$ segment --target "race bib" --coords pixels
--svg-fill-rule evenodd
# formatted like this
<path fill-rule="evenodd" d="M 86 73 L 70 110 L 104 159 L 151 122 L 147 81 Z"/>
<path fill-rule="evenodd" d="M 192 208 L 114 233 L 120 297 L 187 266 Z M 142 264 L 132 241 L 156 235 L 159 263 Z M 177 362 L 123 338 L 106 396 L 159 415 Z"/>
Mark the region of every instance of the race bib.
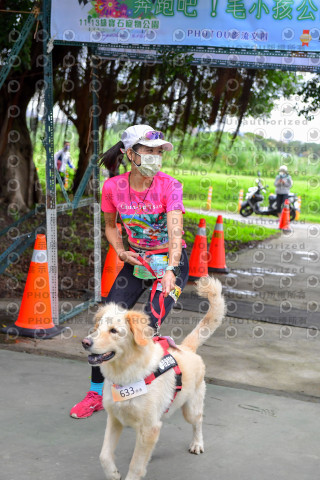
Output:
<path fill-rule="evenodd" d="M 147 256 L 143 259 L 148 263 L 157 276 L 158 278 L 162 278 L 166 271 L 168 264 L 168 254 L 157 254 L 153 255 Z M 133 271 L 133 275 L 141 279 L 154 279 L 153 275 L 142 265 L 136 265 Z"/>
<path fill-rule="evenodd" d="M 137 382 L 123 386 L 113 384 L 111 388 L 112 395 L 114 402 L 119 402 L 131 399 L 135 397 L 140 396 L 147 393 L 147 387 L 143 379 L 142 381 Z"/>
<path fill-rule="evenodd" d="M 176 303 L 181 293 L 181 288 L 177 285 L 176 284 L 174 290 L 170 291 L 169 294 L 173 299 L 175 303 Z"/>
<path fill-rule="evenodd" d="M 177 285 L 175 285 L 175 288 L 169 292 L 169 294 L 173 299 L 175 303 L 176 303 L 181 293 L 181 288 Z M 161 292 L 163 289 L 162 284 L 160 283 L 158 283 L 156 289 L 157 290 Z M 150 289 L 151 291 L 151 288 Z"/>

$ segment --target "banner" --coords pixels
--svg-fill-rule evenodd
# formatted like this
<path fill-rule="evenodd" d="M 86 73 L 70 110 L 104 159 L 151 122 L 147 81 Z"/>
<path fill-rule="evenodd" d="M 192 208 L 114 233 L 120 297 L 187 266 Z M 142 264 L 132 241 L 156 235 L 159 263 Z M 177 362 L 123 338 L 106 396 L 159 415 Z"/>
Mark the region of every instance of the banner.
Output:
<path fill-rule="evenodd" d="M 56 40 L 92 43 L 143 45 L 174 45 L 194 47 L 215 47 L 262 50 L 279 50 L 310 52 L 320 52 L 320 2 L 315 0 L 172 0 L 67 0 L 52 0 L 51 21 L 51 36 Z"/>

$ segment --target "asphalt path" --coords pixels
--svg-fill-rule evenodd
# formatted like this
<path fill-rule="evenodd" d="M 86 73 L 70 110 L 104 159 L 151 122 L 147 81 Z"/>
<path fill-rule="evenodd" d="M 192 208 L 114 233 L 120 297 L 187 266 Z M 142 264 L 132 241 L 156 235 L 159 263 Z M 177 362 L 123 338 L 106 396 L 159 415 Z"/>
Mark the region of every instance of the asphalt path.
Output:
<path fill-rule="evenodd" d="M 240 479 L 314 480 L 319 475 L 320 427 L 319 404 L 235 388 L 208 385 L 205 404 L 204 431 L 205 453 L 198 456 L 188 454 L 188 447 L 191 437 L 191 426 L 184 421 L 180 412 L 165 420 L 158 443 L 147 471 L 146 480 L 206 480 L 210 479 L 229 480 Z M 106 414 L 103 410 L 84 420 L 76 420 L 69 417 L 69 408 L 82 397 L 88 382 L 89 366 L 82 362 L 0 350 L 0 364 L 2 382 L 0 419 L 1 423 L 0 451 L 1 471 L 1 480 L 66 480 L 70 478 L 80 480 L 103 480 L 104 476 L 99 461 L 99 455 L 105 430 Z M 124 480 L 134 445 L 134 432 L 126 428 L 123 432 L 117 449 L 116 463 Z"/>
<path fill-rule="evenodd" d="M 226 262 L 229 271 L 228 275 L 218 275 L 224 286 L 223 292 L 229 299 L 229 313 L 244 318 L 281 323 L 289 325 L 307 327 L 314 325 L 320 328 L 320 303 L 319 298 L 320 276 L 320 225 L 297 222 L 290 222 L 290 231 L 281 231 L 277 238 L 267 239 L 260 243 L 256 247 L 247 249 L 227 255 Z M 259 225 L 263 228 L 278 228 L 278 220 L 267 217 L 251 217 L 245 218 L 237 214 L 214 211 L 200 211 L 196 209 L 188 209 L 198 213 L 205 213 L 213 216 L 222 215 L 227 229 L 229 219 L 239 222 L 239 226 L 246 224 L 252 224 Z M 242 303 L 243 311 L 240 316 L 238 306 Z M 234 300 L 234 308 L 230 303 Z M 249 304 L 247 308 L 243 302 Z M 266 312 L 268 306 L 272 307 Z"/>
<path fill-rule="evenodd" d="M 233 220 L 241 224 L 250 225 L 257 225 L 269 228 L 278 228 L 279 224 L 278 218 L 271 216 L 262 216 L 252 215 L 248 217 L 244 217 L 237 213 L 228 212 L 224 211 L 212 210 L 207 210 L 204 208 L 193 208 L 187 207 L 186 211 L 199 214 L 217 217 L 218 215 L 222 215 L 223 218 Z M 303 230 L 312 228 L 315 229 L 320 229 L 320 225 L 317 224 L 307 223 L 303 221 L 294 221 L 290 223 L 290 228 L 294 230 Z"/>

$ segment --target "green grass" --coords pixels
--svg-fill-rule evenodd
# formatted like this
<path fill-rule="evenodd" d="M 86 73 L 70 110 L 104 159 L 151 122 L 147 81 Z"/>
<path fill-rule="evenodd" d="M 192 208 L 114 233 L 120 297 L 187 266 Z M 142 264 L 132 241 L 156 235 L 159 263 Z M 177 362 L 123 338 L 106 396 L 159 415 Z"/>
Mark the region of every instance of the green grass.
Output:
<path fill-rule="evenodd" d="M 255 185 L 256 175 L 247 176 L 217 173 L 211 172 L 205 175 L 196 170 L 184 170 L 177 168 L 169 168 L 164 166 L 163 171 L 173 176 L 182 182 L 184 194 L 184 206 L 189 207 L 206 209 L 209 186 L 213 186 L 211 209 L 225 211 L 229 213 L 237 213 L 239 196 L 240 189 L 244 190 L 244 199 L 248 188 Z M 320 198 L 318 188 L 310 188 L 310 179 L 306 180 L 294 180 L 293 192 L 301 196 L 301 210 L 300 221 L 319 223 L 320 221 Z M 267 177 L 263 179 L 265 185 L 269 185 L 264 204 L 267 205 L 268 194 L 276 192 L 273 184 L 274 178 Z"/>
<path fill-rule="evenodd" d="M 212 153 L 215 134 L 201 132 L 198 137 L 186 135 L 182 154 L 178 155 L 178 148 L 164 155 L 163 171 L 173 176 L 182 182 L 184 187 L 184 203 L 186 207 L 200 208 L 204 209 L 206 205 L 209 185 L 213 187 L 212 204 L 210 208 L 236 214 L 238 207 L 239 190 L 243 189 L 245 194 L 250 186 L 254 186 L 258 171 L 260 169 L 264 183 L 270 185 L 264 200 L 266 206 L 268 194 L 275 191 L 273 184 L 280 164 L 287 164 L 294 182 L 292 191 L 302 198 L 300 221 L 306 222 L 320 223 L 320 184 L 319 180 L 320 168 L 320 161 L 311 161 L 309 157 L 299 157 L 293 154 L 283 157 L 281 152 L 262 150 L 260 144 L 248 135 L 238 138 L 230 150 L 230 138 L 228 134 L 223 135 L 219 153 L 215 159 Z M 77 143 L 78 137 L 74 127 L 70 126 L 64 138 L 65 127 L 57 125 L 55 139 L 55 152 L 61 147 L 65 138 L 71 141 L 71 155 L 73 163 L 77 166 L 78 148 Z M 39 130 L 34 150 L 34 157 L 41 183 L 45 187 L 45 155 L 44 148 L 40 139 L 41 133 Z M 111 129 L 105 137 L 103 151 L 107 150 L 119 140 L 119 134 Z M 173 136 L 172 141 L 176 147 L 179 139 Z M 70 172 L 70 183 L 75 173 Z M 101 187 L 105 178 L 101 174 Z M 61 188 L 57 186 L 57 193 Z"/>

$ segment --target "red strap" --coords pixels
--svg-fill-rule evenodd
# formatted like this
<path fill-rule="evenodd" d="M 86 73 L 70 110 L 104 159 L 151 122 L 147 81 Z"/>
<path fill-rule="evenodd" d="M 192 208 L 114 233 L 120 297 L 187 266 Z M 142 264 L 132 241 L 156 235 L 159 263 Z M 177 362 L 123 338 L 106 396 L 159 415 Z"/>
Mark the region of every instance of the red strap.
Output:
<path fill-rule="evenodd" d="M 151 273 L 154 278 L 155 276 L 155 280 L 152 287 L 150 299 L 150 308 L 152 313 L 158 320 L 158 327 L 162 326 L 161 325 L 161 320 L 165 312 L 164 301 L 164 296 L 163 292 L 161 292 L 159 297 L 160 313 L 158 314 L 155 310 L 153 306 L 153 299 L 155 295 L 158 283 L 161 283 L 161 280 L 159 279 L 154 271 L 148 263 L 147 263 L 139 254 L 138 259 L 145 268 Z"/>
<path fill-rule="evenodd" d="M 169 406 L 165 412 L 166 414 L 169 410 L 170 406 L 176 398 L 178 391 L 181 391 L 182 388 L 181 377 L 182 373 L 178 364 L 177 366 L 173 367 L 176 375 L 176 385 L 174 393 L 173 398 L 172 398 Z M 169 354 L 168 349 L 170 345 L 169 344 L 167 338 L 157 336 L 152 338 L 154 342 L 158 342 L 161 346 L 164 352 L 164 355 Z M 155 374 L 151 373 L 149 376 L 144 379 L 146 385 L 148 385 L 152 383 L 156 378 Z M 177 378 L 180 378 L 179 384 L 178 385 Z"/>
<path fill-rule="evenodd" d="M 167 339 L 164 337 L 155 336 L 154 338 L 153 336 L 153 341 L 159 343 L 162 348 L 164 352 L 164 356 L 165 355 L 169 354 L 168 349 L 170 346 Z M 149 376 L 144 379 L 146 385 L 151 384 L 156 378 L 155 374 L 153 373 L 152 372 Z M 179 365 L 177 365 L 173 367 L 173 368 L 176 374 L 177 375 L 181 375 L 181 371 Z M 181 390 L 182 386 L 176 386 L 175 394 L 174 395 L 173 400 L 176 396 L 178 391 Z"/>
<path fill-rule="evenodd" d="M 155 376 L 153 372 L 152 374 L 151 374 L 147 377 L 144 379 L 145 384 L 147 385 L 151 384 L 153 380 L 155 380 L 156 377 Z"/>
<path fill-rule="evenodd" d="M 153 341 L 156 342 L 160 343 L 165 355 L 169 353 L 168 348 L 170 348 L 170 346 L 167 339 L 164 337 L 159 336 L 155 336 L 154 338 L 153 336 Z M 176 374 L 181 374 L 181 371 L 179 365 L 173 367 Z"/>

